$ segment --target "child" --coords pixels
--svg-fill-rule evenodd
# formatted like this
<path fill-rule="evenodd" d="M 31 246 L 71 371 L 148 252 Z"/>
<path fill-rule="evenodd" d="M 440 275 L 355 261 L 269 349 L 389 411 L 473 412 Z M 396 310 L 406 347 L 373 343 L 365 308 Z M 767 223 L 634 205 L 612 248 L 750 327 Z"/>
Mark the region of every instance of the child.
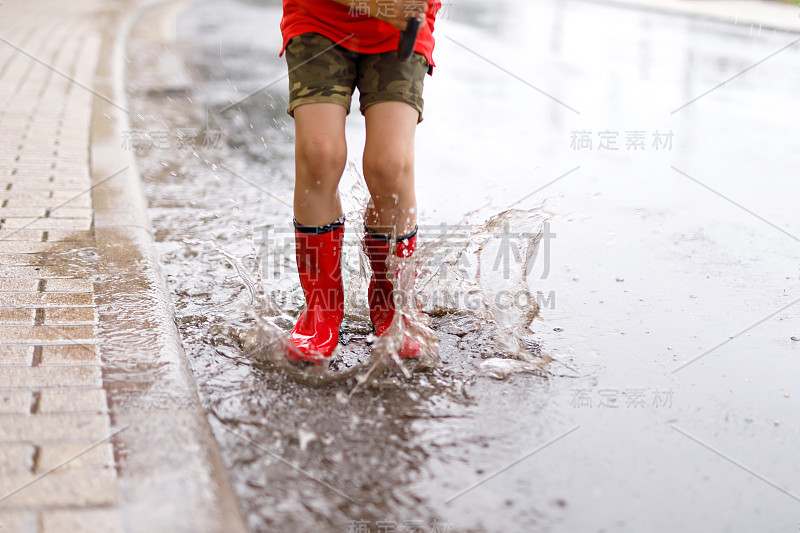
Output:
<path fill-rule="evenodd" d="M 394 317 L 394 272 L 388 272 L 387 258 L 393 251 L 397 257 L 411 257 L 416 247 L 416 203 L 414 185 L 414 138 L 416 125 L 422 120 L 424 75 L 432 72 L 433 31 L 435 14 L 441 4 L 439 0 L 283 0 L 282 37 L 289 71 L 290 101 L 288 112 L 296 121 L 294 215 L 297 265 L 306 305 L 289 337 L 296 348 L 288 357 L 295 364 L 319 364 L 329 358 L 337 345 L 345 307 L 341 268 L 342 242 L 345 222 L 337 188 L 346 164 L 345 122 L 354 88 L 359 87 L 360 109 L 366 120 L 366 142 L 363 158 L 363 172 L 371 198 L 365 217 L 365 248 L 373 273 L 369 288 L 370 316 L 378 336 L 383 335 Z M 423 19 L 412 59 L 401 63 L 396 54 L 399 35 L 411 17 Z M 422 352 L 422 343 L 407 337 L 402 346 L 400 357 L 417 358 Z"/>

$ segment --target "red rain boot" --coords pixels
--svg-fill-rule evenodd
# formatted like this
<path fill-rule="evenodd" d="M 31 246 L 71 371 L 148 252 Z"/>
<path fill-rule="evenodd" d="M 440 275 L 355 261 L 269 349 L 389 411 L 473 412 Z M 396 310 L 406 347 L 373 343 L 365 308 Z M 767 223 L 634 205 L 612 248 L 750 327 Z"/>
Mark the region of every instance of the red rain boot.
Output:
<path fill-rule="evenodd" d="M 395 310 L 393 292 L 396 273 L 389 273 L 387 262 L 393 244 L 389 238 L 371 233 L 367 231 L 365 235 L 365 250 L 373 272 L 368 289 L 368 298 L 370 309 L 370 316 L 377 336 L 382 336 L 391 324 L 394 317 Z M 412 256 L 416 248 L 417 229 L 409 235 L 396 241 L 395 255 L 399 258 L 407 258 Z M 404 340 L 399 356 L 404 359 L 414 359 L 420 357 L 424 348 L 423 344 L 417 340 L 407 336 Z"/>
<path fill-rule="evenodd" d="M 339 342 L 339 330 L 344 314 L 344 293 L 341 264 L 344 229 L 343 222 L 337 221 L 323 228 L 307 228 L 299 225 L 295 222 L 296 258 L 300 280 L 306 301 L 306 305 L 290 334 L 290 340 L 297 350 L 290 350 L 287 357 L 291 363 L 299 365 L 318 365 L 331 355 Z"/>

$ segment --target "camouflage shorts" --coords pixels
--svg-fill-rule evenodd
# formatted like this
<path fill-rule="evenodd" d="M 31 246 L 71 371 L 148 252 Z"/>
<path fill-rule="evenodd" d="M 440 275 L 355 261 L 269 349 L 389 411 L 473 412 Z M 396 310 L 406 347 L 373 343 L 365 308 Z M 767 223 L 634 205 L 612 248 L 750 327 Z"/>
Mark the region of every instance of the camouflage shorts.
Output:
<path fill-rule="evenodd" d="M 423 80 L 430 67 L 422 54 L 415 53 L 411 60 L 405 63 L 399 61 L 394 51 L 380 54 L 364 54 L 345 49 L 326 37 L 313 33 L 307 33 L 292 38 L 286 48 L 286 56 L 289 72 L 290 102 L 288 113 L 293 116 L 294 109 L 303 104 L 323 102 L 341 104 L 349 113 L 353 91 L 357 86 L 360 94 L 360 110 L 362 115 L 369 106 L 379 102 L 398 101 L 407 103 L 418 111 L 422 122 L 423 100 Z"/>

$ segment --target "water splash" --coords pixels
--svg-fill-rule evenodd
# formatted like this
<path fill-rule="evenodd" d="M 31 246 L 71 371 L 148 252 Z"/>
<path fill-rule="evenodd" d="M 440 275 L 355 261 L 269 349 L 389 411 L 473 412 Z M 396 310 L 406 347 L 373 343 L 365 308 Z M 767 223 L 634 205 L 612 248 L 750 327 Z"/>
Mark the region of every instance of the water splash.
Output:
<path fill-rule="evenodd" d="M 421 255 L 429 258 L 423 269 L 419 291 L 427 303 L 423 310 L 430 315 L 464 314 L 476 317 L 492 338 L 491 355 L 522 360 L 531 363 L 539 363 L 543 360 L 531 353 L 525 336 L 530 334 L 529 326 L 539 314 L 539 307 L 528 281 L 528 275 L 537 257 L 545 226 L 551 217 L 540 209 L 526 210 L 507 210 L 492 216 L 482 226 L 465 225 L 447 229 L 436 239 L 426 244 L 426 249 Z"/>
<path fill-rule="evenodd" d="M 421 226 L 419 250 L 410 258 L 389 257 L 389 268 L 397 272 L 395 283 L 395 316 L 388 330 L 380 338 L 372 334 L 367 303 L 367 287 L 371 274 L 368 258 L 364 252 L 364 211 L 370 197 L 363 180 L 358 178 L 344 201 L 347 223 L 343 248 L 343 275 L 346 293 L 342 341 L 330 358 L 317 357 L 325 364 L 301 370 L 288 362 L 285 355 L 295 349 L 287 335 L 304 304 L 293 258 L 293 232 L 282 229 L 283 241 L 268 243 L 279 254 L 261 262 L 259 272 L 252 273 L 238 257 L 217 247 L 230 263 L 250 293 L 251 301 L 241 339 L 244 354 L 258 364 L 283 372 L 298 382 L 318 386 L 334 382 L 352 382 L 351 395 L 364 388 L 382 387 L 387 383 L 411 379 L 414 374 L 435 368 L 441 363 L 438 352 L 439 338 L 431 326 L 431 317 L 451 317 L 450 326 L 461 323 L 460 337 L 484 358 L 492 358 L 479 366 L 478 373 L 501 379 L 518 372 L 536 372 L 544 375 L 551 358 L 538 356 L 530 348 L 530 325 L 540 311 L 528 282 L 528 274 L 535 259 L 548 215 L 541 210 L 507 210 L 492 216 L 482 224 L 441 225 L 432 236 L 431 227 Z M 423 355 L 417 360 L 409 361 L 399 358 L 400 349 L 408 336 L 424 345 Z M 514 360 L 518 363 L 500 362 L 496 358 Z M 260 257 L 252 240 L 253 256 Z M 357 175 L 355 164 L 348 169 Z"/>

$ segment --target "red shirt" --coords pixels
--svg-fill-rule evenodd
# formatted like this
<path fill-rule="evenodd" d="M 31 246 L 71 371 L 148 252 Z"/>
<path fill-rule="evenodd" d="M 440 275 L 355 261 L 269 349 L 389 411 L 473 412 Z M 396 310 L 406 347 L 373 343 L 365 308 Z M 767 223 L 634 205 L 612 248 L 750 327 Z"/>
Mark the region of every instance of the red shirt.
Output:
<path fill-rule="evenodd" d="M 351 0 L 350 6 L 341 4 L 331 0 L 283 0 L 283 17 L 281 23 L 283 42 L 282 53 L 291 37 L 311 32 L 320 34 L 338 43 L 344 48 L 360 53 L 381 53 L 396 50 L 398 45 L 399 31 L 389 23 L 358 12 L 358 7 L 362 2 Z M 432 53 L 435 45 L 433 34 L 435 16 L 441 5 L 441 0 L 434 0 L 426 13 L 426 23 L 420 28 L 414 51 L 421 53 L 427 60 L 433 67 Z"/>

